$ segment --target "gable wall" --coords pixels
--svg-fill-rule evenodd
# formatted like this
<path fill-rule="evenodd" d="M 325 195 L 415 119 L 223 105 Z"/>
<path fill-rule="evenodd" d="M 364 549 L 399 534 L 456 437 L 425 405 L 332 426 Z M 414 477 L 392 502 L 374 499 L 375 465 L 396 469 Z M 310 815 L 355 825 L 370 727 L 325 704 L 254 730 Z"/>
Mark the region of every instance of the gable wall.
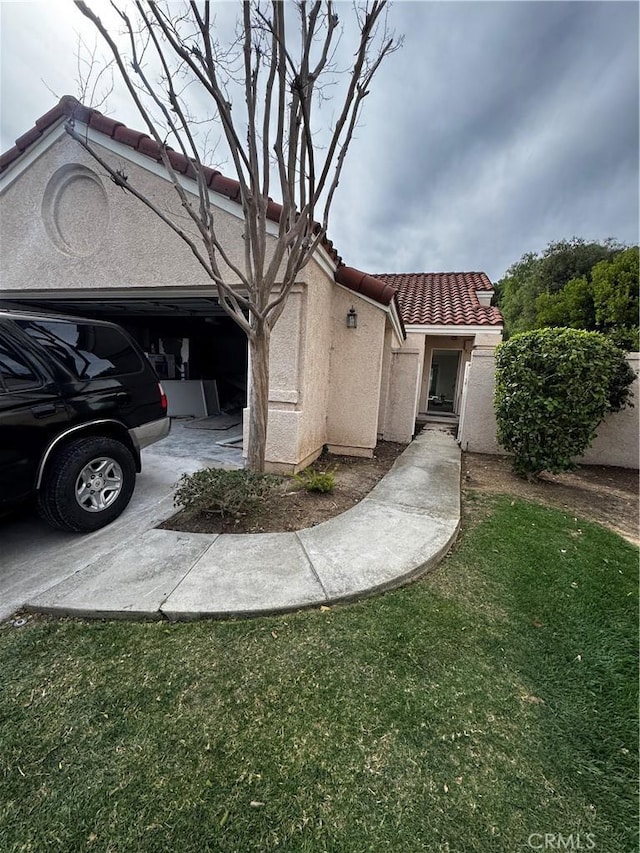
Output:
<path fill-rule="evenodd" d="M 65 134 L 48 149 L 5 190 L 1 197 L 0 242 L 3 252 L 3 289 L 56 289 L 201 285 L 212 287 L 212 283 L 185 243 L 138 200 L 115 185 L 82 147 Z M 134 163 L 101 148 L 98 152 L 109 162 L 124 170 L 132 184 L 151 197 L 161 210 L 180 211 L 179 201 L 170 183 Z M 242 261 L 242 221 L 223 210 L 218 212 L 220 234 L 236 261 Z M 72 163 L 78 166 L 75 177 L 64 174 Z M 189 225 L 187 214 L 183 214 L 186 229 Z"/>

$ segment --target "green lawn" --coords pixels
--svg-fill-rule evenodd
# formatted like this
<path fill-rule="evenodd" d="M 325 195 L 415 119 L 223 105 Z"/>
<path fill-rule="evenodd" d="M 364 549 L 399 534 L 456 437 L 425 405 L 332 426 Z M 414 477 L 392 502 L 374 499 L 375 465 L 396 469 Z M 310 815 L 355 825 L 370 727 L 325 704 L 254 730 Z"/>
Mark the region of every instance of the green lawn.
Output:
<path fill-rule="evenodd" d="M 184 853 L 271 851 L 416 851 L 532 851 L 548 833 L 572 839 L 573 848 L 612 853 L 637 850 L 636 750 L 637 550 L 604 529 L 534 505 L 475 496 L 477 522 L 464 533 L 457 549 L 430 576 L 404 589 L 350 606 L 250 621 L 179 624 L 33 620 L 24 628 L 0 627 L 0 748 L 1 752 L 0 845 L 1 851 L 86 851 Z"/>

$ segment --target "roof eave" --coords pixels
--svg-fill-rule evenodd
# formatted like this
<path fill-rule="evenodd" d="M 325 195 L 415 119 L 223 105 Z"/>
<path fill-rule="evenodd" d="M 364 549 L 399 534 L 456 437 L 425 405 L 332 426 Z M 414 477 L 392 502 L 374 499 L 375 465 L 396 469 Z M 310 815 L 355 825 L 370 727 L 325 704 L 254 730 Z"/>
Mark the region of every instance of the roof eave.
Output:
<path fill-rule="evenodd" d="M 455 336 L 456 335 L 486 333 L 488 332 L 503 333 L 503 324 L 436 324 L 414 323 L 405 323 L 407 334 L 414 333 L 419 333 L 449 335 Z"/>

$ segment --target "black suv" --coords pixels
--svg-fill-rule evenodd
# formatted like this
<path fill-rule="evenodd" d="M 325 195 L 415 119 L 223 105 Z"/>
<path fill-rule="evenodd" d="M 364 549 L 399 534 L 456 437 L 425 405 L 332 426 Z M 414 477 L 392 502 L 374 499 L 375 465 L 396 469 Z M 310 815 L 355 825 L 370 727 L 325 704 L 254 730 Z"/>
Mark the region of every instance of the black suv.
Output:
<path fill-rule="evenodd" d="M 119 326 L 102 321 L 0 310 L 0 509 L 35 495 L 40 514 L 53 527 L 80 532 L 91 532 L 113 521 L 126 507 L 134 490 L 136 473 L 141 470 L 140 449 L 166 436 L 170 427 L 166 398 L 153 368 L 135 342 Z"/>

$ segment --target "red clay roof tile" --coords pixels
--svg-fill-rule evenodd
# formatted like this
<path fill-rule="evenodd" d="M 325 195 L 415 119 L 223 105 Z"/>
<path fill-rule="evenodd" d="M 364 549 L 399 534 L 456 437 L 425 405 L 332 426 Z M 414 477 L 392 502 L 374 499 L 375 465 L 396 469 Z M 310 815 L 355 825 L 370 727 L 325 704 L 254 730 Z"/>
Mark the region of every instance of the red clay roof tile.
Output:
<path fill-rule="evenodd" d="M 11 163 L 19 157 L 23 152 L 21 149 L 16 146 L 14 146 L 0 156 L 0 172 L 4 169 Z"/>
<path fill-rule="evenodd" d="M 42 133 L 37 127 L 32 127 L 25 133 L 16 140 L 15 147 L 22 151 L 26 149 L 30 145 L 41 137 Z"/>
<path fill-rule="evenodd" d="M 35 127 L 41 131 L 45 130 L 61 116 L 62 112 L 62 102 L 61 102 L 35 121 Z"/>
<path fill-rule="evenodd" d="M 171 165 L 176 172 L 185 173 L 188 167 L 188 161 L 181 153 L 171 150 L 166 150 L 167 157 Z"/>
<path fill-rule="evenodd" d="M 50 127 L 62 118 L 72 118 L 87 124 L 94 129 L 158 161 L 161 159 L 158 144 L 145 134 L 127 127 L 123 124 L 102 115 L 99 111 L 85 106 L 72 96 L 62 96 L 59 103 L 36 121 L 35 126 L 20 138 L 21 145 L 17 145 L 0 157 L 0 172 L 13 162 Z M 232 200 L 239 200 L 240 188 L 238 181 L 224 176 L 216 170 L 205 166 L 203 170 L 208 186 L 214 191 L 226 196 Z M 168 150 L 174 169 L 191 177 L 195 176 L 195 168 L 192 162 L 182 154 Z M 276 202 L 270 202 L 268 206 L 268 219 L 278 222 L 283 208 Z M 342 261 L 330 242 L 325 240 L 324 247 L 334 262 L 338 264 Z"/>
<path fill-rule="evenodd" d="M 132 148 L 136 149 L 139 143 L 146 135 L 141 132 L 130 129 L 124 125 L 120 125 L 115 130 L 113 136 L 115 140 Z"/>
<path fill-rule="evenodd" d="M 88 124 L 94 115 L 103 115 L 97 111 L 88 107 L 78 101 L 75 97 L 66 95 L 62 97 L 58 105 L 62 115 L 72 117 L 77 120 Z M 47 120 L 49 125 L 57 119 L 55 118 Z M 55 114 L 56 107 L 50 111 L 50 114 Z M 47 118 L 44 115 L 43 119 Z"/>
<path fill-rule="evenodd" d="M 232 200 L 238 199 L 240 192 L 240 185 L 238 181 L 229 178 L 218 172 L 209 182 L 209 186 L 213 191 L 225 196 Z M 277 221 L 279 221 L 279 217 L 282 209 L 278 204 Z"/>
<path fill-rule="evenodd" d="M 280 217 L 282 209 L 282 206 L 270 198 L 269 198 L 267 203 L 266 212 L 266 218 L 278 222 L 279 222 Z"/>
<path fill-rule="evenodd" d="M 137 150 L 141 153 L 157 161 L 161 160 L 160 148 L 155 140 L 149 137 L 144 137 L 138 142 Z"/>
<path fill-rule="evenodd" d="M 369 275 L 349 266 L 341 266 L 337 269 L 334 277 L 337 283 L 342 285 L 354 291 L 370 298 L 377 302 L 386 306 L 390 304 L 393 299 L 395 292 L 395 288 L 376 277 Z"/>
<path fill-rule="evenodd" d="M 493 291 L 493 286 L 485 273 L 477 272 L 460 273 L 385 273 L 375 275 L 378 279 L 397 289 L 398 300 L 402 317 L 406 325 L 479 325 L 500 326 L 504 323 L 498 308 L 480 305 L 476 291 Z"/>
<path fill-rule="evenodd" d="M 212 185 L 218 176 L 222 175 L 220 172 L 210 168 L 206 170 L 207 184 L 212 189 Z"/>
<path fill-rule="evenodd" d="M 112 119 L 94 111 L 90 118 L 89 124 L 91 128 L 112 138 L 119 127 L 124 127 L 123 123 Z"/>

